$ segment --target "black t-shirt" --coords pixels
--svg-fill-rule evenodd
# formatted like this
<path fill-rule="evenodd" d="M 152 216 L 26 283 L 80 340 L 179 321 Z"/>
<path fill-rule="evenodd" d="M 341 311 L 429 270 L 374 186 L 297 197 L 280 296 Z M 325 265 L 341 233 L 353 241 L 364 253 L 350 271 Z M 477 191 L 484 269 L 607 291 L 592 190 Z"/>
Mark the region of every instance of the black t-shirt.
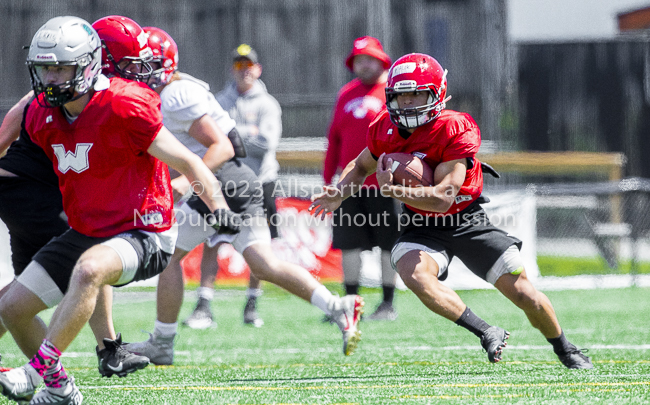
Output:
<path fill-rule="evenodd" d="M 19 139 L 13 142 L 8 149 L 6 155 L 0 158 L 0 168 L 8 171 L 21 177 L 29 178 L 58 188 L 58 179 L 55 173 L 51 162 L 45 153 L 40 147 L 33 143 L 29 135 L 25 129 L 25 120 L 30 103 L 24 108 L 20 135 Z"/>

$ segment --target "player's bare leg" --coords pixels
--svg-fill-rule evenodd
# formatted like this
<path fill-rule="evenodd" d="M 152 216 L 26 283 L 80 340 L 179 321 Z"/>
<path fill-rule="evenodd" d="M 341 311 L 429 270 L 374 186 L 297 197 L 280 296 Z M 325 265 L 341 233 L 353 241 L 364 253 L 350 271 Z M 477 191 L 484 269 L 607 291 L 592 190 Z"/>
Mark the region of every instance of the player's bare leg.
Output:
<path fill-rule="evenodd" d="M 561 328 L 558 321 L 553 307 L 550 301 L 545 294 L 535 289 L 526 276 L 525 270 L 518 275 L 505 274 L 500 277 L 494 285 L 498 290 L 518 307 L 523 310 L 533 327 L 537 328 L 547 338 L 555 338 L 561 335 Z"/>
<path fill-rule="evenodd" d="M 362 264 L 361 256 L 361 249 L 342 249 L 342 262 L 344 281 L 344 285 L 347 293 L 353 293 L 357 295 Z"/>
<path fill-rule="evenodd" d="M 314 292 L 321 284 L 305 269 L 295 264 L 278 259 L 273 252 L 270 244 L 256 243 L 244 250 L 243 256 L 250 268 L 254 276 L 261 280 L 270 282 L 283 288 L 293 294 L 309 302 Z"/>
<path fill-rule="evenodd" d="M 157 315 L 153 333 L 149 333 L 149 339 L 143 342 L 129 343 L 124 346 L 129 352 L 148 357 L 153 364 L 160 365 L 172 365 L 174 358 L 174 342 L 178 327 L 177 320 L 183 302 L 184 284 L 181 261 L 188 252 L 177 247 L 167 267 L 159 276 L 157 291 Z"/>
<path fill-rule="evenodd" d="M 82 396 L 74 382 L 74 377 L 68 375 L 60 361 L 60 357 L 91 317 L 96 306 L 98 297 L 104 285 L 116 283 L 122 274 L 122 260 L 115 250 L 107 246 L 97 245 L 83 253 L 73 268 L 69 288 L 52 316 L 46 335 L 37 351 L 28 364 L 11 370 L 0 375 L 0 383 L 3 395 L 20 403 L 31 400 L 38 385 L 45 380 L 47 388 L 38 393 L 39 400 L 34 397 L 33 403 L 53 403 L 55 399 L 62 403 L 81 403 Z M 44 309 L 45 305 L 39 297 L 40 305 L 23 296 L 20 307 L 29 305 L 32 311 L 36 308 Z M 4 319 L 7 314 L 6 305 L 0 305 Z M 14 288 L 6 294 L 5 299 L 11 294 L 21 288 Z M 29 321 L 36 321 L 35 313 Z M 124 365 L 120 364 L 120 373 Z"/>
<path fill-rule="evenodd" d="M 257 327 L 263 326 L 264 322 L 259 316 L 257 312 L 257 299 L 262 295 L 261 282 L 252 272 L 249 275 L 249 284 L 246 295 L 247 300 L 244 308 L 243 319 L 245 324 Z"/>
<path fill-rule="evenodd" d="M 221 244 L 211 247 L 204 243 L 203 248 L 203 252 L 200 267 L 200 286 L 196 289 L 197 297 L 197 302 L 195 308 L 190 316 L 183 321 L 183 325 L 187 326 L 193 329 L 204 329 L 216 326 L 211 309 L 211 303 L 214 297 L 214 286 L 216 275 L 218 271 L 218 263 L 217 261 L 218 251 Z"/>
<path fill-rule="evenodd" d="M 354 352 L 361 338 L 358 323 L 363 312 L 364 301 L 359 295 L 347 295 L 341 298 L 335 297 L 305 269 L 297 265 L 278 259 L 273 252 L 270 244 L 256 243 L 245 249 L 243 255 L 253 274 L 260 280 L 270 282 L 311 303 L 320 309 L 335 322 L 343 334 L 343 351 L 346 356 Z"/>
<path fill-rule="evenodd" d="M 218 270 L 218 266 L 215 264 L 217 263 L 218 251 L 221 244 L 219 244 L 213 247 L 209 247 L 206 242 L 204 246 L 202 258 L 201 263 L 201 276 L 200 283 L 201 287 L 208 288 L 213 288 Z"/>
<path fill-rule="evenodd" d="M 587 369 L 594 368 L 591 360 L 566 338 L 561 328 L 553 307 L 547 296 L 536 289 L 528 279 L 524 270 L 517 275 L 507 273 L 503 275 L 496 281 L 495 286 L 499 291 L 516 305 L 523 310 L 533 327 L 538 328 L 551 344 L 560 361 L 569 369 Z"/>
<path fill-rule="evenodd" d="M 97 341 L 96 353 L 98 357 L 98 370 L 100 374 L 105 377 L 110 377 L 116 375 L 123 377 L 131 373 L 135 372 L 148 366 L 149 362 L 148 358 L 132 354 L 125 350 L 122 343 L 122 335 L 115 333 L 112 315 L 113 295 L 113 287 L 109 285 L 105 285 L 100 289 L 94 311 L 88 322 Z"/>
<path fill-rule="evenodd" d="M 50 342 L 61 352 L 65 351 L 91 317 L 97 303 L 98 296 L 105 285 L 114 283 L 118 281 L 122 272 L 122 261 L 116 251 L 112 247 L 97 245 L 89 249 L 81 255 L 75 266 L 71 277 L 69 289 L 55 311 L 51 319 L 46 338 Z"/>
<path fill-rule="evenodd" d="M 111 340 L 116 340 L 116 331 L 115 333 L 112 317 L 112 309 L 113 301 L 112 286 L 106 285 L 101 288 L 93 314 L 88 322 L 95 336 L 99 350 L 104 349 L 104 344 L 103 339 L 107 338 Z"/>
<path fill-rule="evenodd" d="M 398 315 L 393 305 L 393 301 L 397 276 L 397 274 L 393 269 L 391 263 L 391 250 L 381 250 L 380 262 L 381 264 L 381 275 L 383 295 L 383 299 L 373 314 L 368 317 L 368 320 L 372 321 L 376 320 L 391 321 L 396 320 Z"/>
<path fill-rule="evenodd" d="M 0 314 L 5 327 L 12 335 L 17 344 L 23 353 L 29 358 L 36 354 L 47 332 L 47 326 L 36 314 L 48 308 L 41 299 L 30 290 L 15 280 L 14 284 L 10 290 L 6 292 L 0 301 Z M 7 305 L 11 302 L 21 302 L 21 305 Z"/>
<path fill-rule="evenodd" d="M 491 326 L 473 313 L 464 303 L 455 291 L 440 283 L 438 279 L 439 267 L 436 261 L 427 254 L 418 250 L 412 250 L 404 255 L 397 263 L 398 271 L 405 285 L 415 293 L 425 306 L 435 313 L 444 317 L 469 330 L 481 339 L 481 344 L 486 351 L 491 362 L 497 362 L 501 360 L 501 353 L 506 344 L 509 333 L 503 329 L 495 326 Z"/>
<path fill-rule="evenodd" d="M 12 285 L 12 284 L 16 282 L 15 279 L 8 284 L 0 290 L 0 301 L 4 295 L 9 289 Z M 7 331 L 7 330 L 2 323 L 1 321 L 0 323 L 0 339 Z"/>
<path fill-rule="evenodd" d="M 181 260 L 189 252 L 176 248 L 167 267 L 159 276 L 157 291 L 157 320 L 163 323 L 176 323 L 183 302 L 184 284 Z"/>
<path fill-rule="evenodd" d="M 435 260 L 425 253 L 416 249 L 407 253 L 398 261 L 397 266 L 398 271 L 403 281 L 408 288 L 415 293 L 425 306 L 435 313 L 444 317 L 454 322 L 459 319 L 465 310 L 466 306 L 456 292 L 439 282 L 438 277 L 439 267 Z"/>

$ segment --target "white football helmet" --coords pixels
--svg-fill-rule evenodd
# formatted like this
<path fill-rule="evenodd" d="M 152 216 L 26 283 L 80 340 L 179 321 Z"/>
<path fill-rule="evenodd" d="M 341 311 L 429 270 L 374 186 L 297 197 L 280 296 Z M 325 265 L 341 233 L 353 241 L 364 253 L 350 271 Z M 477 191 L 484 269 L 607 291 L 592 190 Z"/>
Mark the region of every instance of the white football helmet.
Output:
<path fill-rule="evenodd" d="M 88 22 L 80 18 L 71 16 L 53 17 L 37 31 L 32 40 L 27 59 L 33 89 L 36 96 L 44 92 L 44 97 L 37 98 L 42 105 L 48 107 L 57 107 L 80 97 L 91 89 L 101 73 L 101 42 L 96 32 Z M 44 83 L 44 74 L 49 66 L 76 66 L 73 79 L 61 83 Z"/>

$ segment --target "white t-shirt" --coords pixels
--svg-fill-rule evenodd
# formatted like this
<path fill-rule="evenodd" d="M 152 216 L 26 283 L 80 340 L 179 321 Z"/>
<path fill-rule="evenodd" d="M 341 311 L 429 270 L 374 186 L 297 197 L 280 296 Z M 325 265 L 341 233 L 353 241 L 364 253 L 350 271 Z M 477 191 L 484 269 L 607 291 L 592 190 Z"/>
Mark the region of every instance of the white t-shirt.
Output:
<path fill-rule="evenodd" d="M 209 85 L 187 74 L 180 73 L 181 80 L 176 80 L 165 86 L 160 95 L 161 101 L 161 108 L 164 126 L 182 143 L 191 151 L 201 157 L 206 153 L 207 148 L 188 134 L 193 121 L 208 113 L 214 120 L 223 133 L 227 135 L 237 124 L 220 105 L 209 90 Z"/>

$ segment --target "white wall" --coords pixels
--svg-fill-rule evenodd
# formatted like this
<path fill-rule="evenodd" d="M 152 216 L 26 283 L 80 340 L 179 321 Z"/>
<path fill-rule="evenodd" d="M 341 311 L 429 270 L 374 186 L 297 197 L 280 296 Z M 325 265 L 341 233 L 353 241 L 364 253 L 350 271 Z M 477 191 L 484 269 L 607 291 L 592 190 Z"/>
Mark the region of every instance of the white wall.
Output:
<path fill-rule="evenodd" d="M 0 288 L 4 287 L 7 284 L 13 279 L 13 268 L 11 264 L 11 252 L 9 242 L 9 236 L 8 231 L 4 223 L 0 220 Z"/>
<path fill-rule="evenodd" d="M 618 32 L 616 14 L 650 6 L 650 0 L 508 0 L 508 15 L 509 35 L 511 40 L 518 41 L 588 40 L 613 38 Z"/>

